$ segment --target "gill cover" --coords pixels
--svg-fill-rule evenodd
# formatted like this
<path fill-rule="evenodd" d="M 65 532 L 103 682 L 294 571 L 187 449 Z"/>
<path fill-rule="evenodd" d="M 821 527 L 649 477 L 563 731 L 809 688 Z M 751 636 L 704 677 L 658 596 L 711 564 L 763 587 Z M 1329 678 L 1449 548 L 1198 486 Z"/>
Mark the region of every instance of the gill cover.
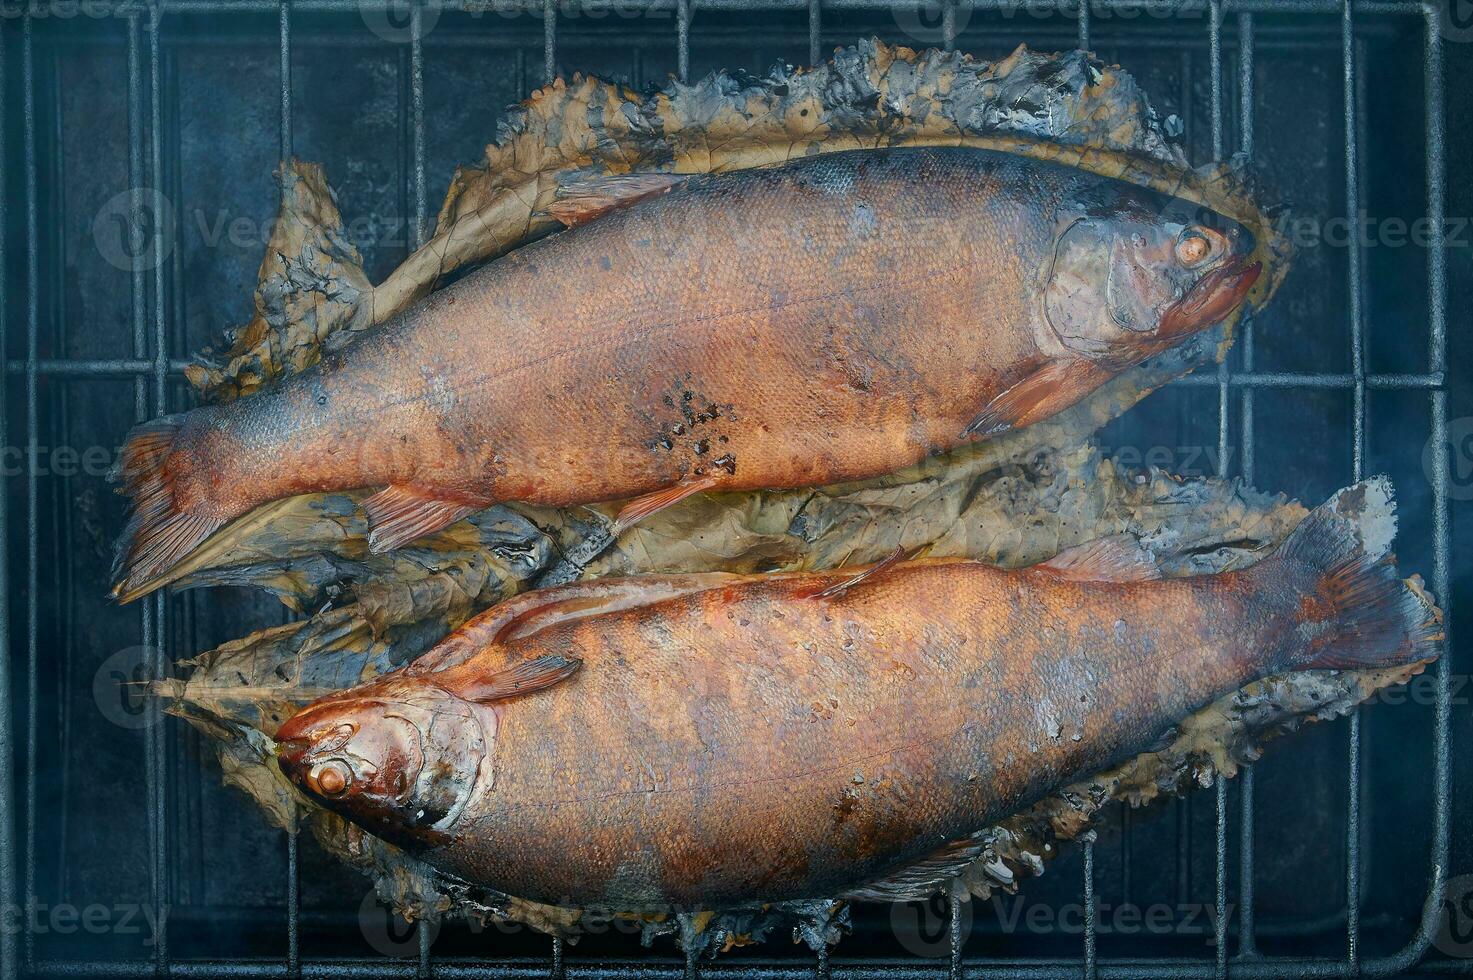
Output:
<path fill-rule="evenodd" d="M 1236 223 L 1215 215 L 1197 222 L 1184 203 L 1172 201 L 1152 207 L 1145 200 L 1109 209 L 1094 209 L 1066 218 L 1056 239 L 1043 296 L 1043 316 L 1059 344 L 1073 353 L 1120 368 L 1183 340 L 1188 335 L 1221 321 L 1239 304 L 1257 276 L 1259 267 L 1243 268 L 1244 259 L 1253 249 L 1252 235 Z"/>
<path fill-rule="evenodd" d="M 430 685 L 392 681 L 360 696 L 321 701 L 290 719 L 277 734 L 278 763 L 290 780 L 309 797 L 383 838 L 401 846 L 430 845 L 444 841 L 475 794 L 488 779 L 496 726 L 495 713 Z"/>
<path fill-rule="evenodd" d="M 380 837 L 406 848 L 445 843 L 474 799 L 492 789 L 498 702 L 538 692 L 568 678 L 582 666 L 577 658 L 549 655 L 513 663 L 494 672 L 448 669 L 417 673 L 410 667 L 360 687 L 322 699 L 290 718 L 276 734 L 278 763 L 289 779 L 308 796 Z"/>

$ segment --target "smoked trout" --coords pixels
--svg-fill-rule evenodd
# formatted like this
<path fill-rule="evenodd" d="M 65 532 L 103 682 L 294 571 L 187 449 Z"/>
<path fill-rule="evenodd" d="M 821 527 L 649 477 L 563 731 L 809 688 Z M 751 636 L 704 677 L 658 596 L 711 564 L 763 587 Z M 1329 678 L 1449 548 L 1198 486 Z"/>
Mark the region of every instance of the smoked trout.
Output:
<path fill-rule="evenodd" d="M 618 516 L 617 529 L 693 492 L 821 485 L 890 473 L 972 438 L 1035 422 L 1072 405 L 1118 372 L 1232 315 L 1261 271 L 1249 230 L 1196 204 L 1081 170 L 991 150 L 952 147 L 841 152 L 731 174 L 635 174 L 570 185 L 550 211 L 570 227 L 491 262 L 272 389 L 226 404 L 159 418 L 132 432 L 118 466 L 134 512 L 116 550 L 115 596 L 134 599 L 223 524 L 270 500 L 308 492 L 383 487 L 363 503 L 373 551 L 393 549 L 492 503 L 515 500 L 560 507 L 635 498 Z"/>
<path fill-rule="evenodd" d="M 1307 517 L 1274 555 L 1242 571 L 1163 580 L 1139 547 L 1109 538 L 1025 570 L 1004 570 L 969 560 L 921 560 L 824 573 L 660 576 L 590 582 L 525 594 L 486 612 L 405 669 L 307 706 L 275 735 L 280 768 L 311 799 L 459 878 L 524 898 L 627 911 L 723 907 L 750 902 L 839 896 L 929 868 L 940 875 L 955 842 L 1073 781 L 1143 751 L 1189 713 L 1263 675 L 1295 669 L 1403 664 L 1435 659 L 1440 632 L 1435 609 L 1399 580 L 1389 550 L 1396 526 L 1389 484 L 1379 478 L 1342 491 Z"/>

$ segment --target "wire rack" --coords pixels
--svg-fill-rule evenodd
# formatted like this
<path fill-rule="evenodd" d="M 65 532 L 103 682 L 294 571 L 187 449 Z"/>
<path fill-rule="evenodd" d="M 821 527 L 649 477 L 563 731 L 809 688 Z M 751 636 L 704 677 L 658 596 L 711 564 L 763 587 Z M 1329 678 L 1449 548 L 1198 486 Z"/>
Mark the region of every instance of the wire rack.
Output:
<path fill-rule="evenodd" d="M 1255 463 L 1255 391 L 1272 388 L 1349 390 L 1353 395 L 1352 477 L 1363 477 L 1368 390 L 1423 392 L 1429 401 L 1433 531 L 1431 587 L 1444 601 L 1449 596 L 1448 463 L 1443 46 L 1436 3 L 1354 0 L 1080 0 L 1077 10 L 1055 12 L 1076 22 L 1078 44 L 1090 45 L 1092 13 L 1125 9 L 1203 15 L 1209 57 L 1212 156 L 1254 152 L 1255 14 L 1296 14 L 1338 23 L 1345 135 L 1343 157 L 1346 213 L 1356 213 L 1363 179 L 1358 145 L 1366 111 L 1357 41 L 1358 22 L 1367 17 L 1421 21 L 1424 65 L 1426 205 L 1430 226 L 1425 287 L 1430 331 L 1426 371 L 1379 375 L 1366 370 L 1362 259 L 1359 248 L 1348 249 L 1349 373 L 1278 373 L 1253 370 L 1253 324 L 1243 329 L 1241 369 L 1188 376 L 1176 384 L 1216 388 L 1219 470 L 1230 456 L 1231 390 L 1241 393 L 1237 448 L 1243 477 L 1252 481 Z M 1435 801 L 1423 827 L 1432 871 L 1414 935 L 1395 954 L 1366 958 L 1361 951 L 1361 722 L 1359 710 L 1350 718 L 1345 853 L 1347 909 L 1340 957 L 1291 960 L 1259 953 L 1254 920 L 1254 771 L 1244 769 L 1235 813 L 1221 779 L 1215 788 L 1215 960 L 1109 959 L 1099 956 L 1093 928 L 1084 931 L 1079 957 L 1048 960 L 964 958 L 959 910 L 952 909 L 950 959 L 841 964 L 845 977 L 938 977 L 1339 977 L 1396 975 L 1423 963 L 1436 931 L 1449 854 L 1451 684 L 1447 657 L 1436 666 L 1431 777 Z M 13 400 L 0 390 L 0 443 L 22 428 L 28 452 L 37 451 L 39 432 L 38 384 L 45 376 L 131 378 L 135 417 L 140 421 L 167 410 L 168 387 L 187 362 L 170 352 L 163 257 L 132 274 L 132 358 L 46 359 L 39 354 L 40 216 L 34 17 L 1 18 L 0 79 L 19 77 L 19 97 L 0 99 L 0 133 L 6 132 L 6 114 L 19 113 L 21 173 L 0 173 L 0 187 L 21 186 L 18 198 L 0 192 L 0 228 L 23 227 L 23 242 L 0 241 L 0 271 L 6 268 L 5 248 L 22 250 L 24 295 L 8 297 L 0 274 L 0 330 L 19 322 L 25 356 L 7 361 L 0 386 L 21 385 L 25 412 L 18 421 L 5 416 Z M 288 880 L 282 952 L 275 958 L 236 960 L 175 959 L 163 929 L 150 959 L 96 961 L 37 958 L 29 936 L 0 931 L 0 980 L 19 976 L 425 977 L 666 976 L 682 972 L 678 963 L 564 961 L 562 945 L 554 940 L 549 958 L 513 962 L 448 960 L 432 956 L 428 932 L 421 930 L 418 960 L 313 960 L 301 956 L 299 862 L 296 836 L 286 835 Z M 0 620 L 0 758 L 17 760 L 17 780 L 0 779 L 0 904 L 35 893 L 37 834 L 37 671 L 40 612 L 38 486 L 34 469 L 24 476 L 22 521 L 0 508 L 0 541 L 22 544 L 23 563 L 0 562 L 0 595 L 25 597 Z M 163 0 L 114 8 L 126 29 L 129 188 L 160 186 L 164 128 L 160 117 L 161 29 L 170 17 L 244 11 L 277 16 L 280 60 L 279 151 L 283 160 L 293 153 L 292 57 L 294 16 L 382 9 L 387 0 Z M 679 77 L 689 74 L 692 10 L 806 15 L 809 59 L 819 61 L 826 12 L 897 8 L 917 0 L 627 0 L 626 8 L 673 11 Z M 424 3 L 409 8 L 409 147 L 414 246 L 427 232 Z M 167 902 L 171 846 L 164 774 L 168 749 L 162 725 L 149 725 L 145 742 L 151 901 L 159 914 Z M 821 953 L 811 962 L 683 964 L 687 976 L 825 977 L 840 970 Z M 160 593 L 142 602 L 138 641 L 153 652 L 150 669 L 163 676 L 167 601 Z M 1234 28 L 1238 57 L 1238 147 L 1225 146 L 1224 25 Z M 543 78 L 551 81 L 558 65 L 560 0 L 525 0 L 524 10 L 542 17 Z M 1236 949 L 1228 934 L 1229 829 L 1239 828 Z M 1084 843 L 1082 864 L 1085 919 L 1093 924 L 1096 904 L 1094 843 Z M 958 6 L 952 1 L 942 8 L 941 39 L 948 51 L 956 44 Z M 972 11 L 1008 10 L 1017 0 L 960 0 Z M 1434 969 L 1473 974 L 1473 961 L 1442 960 Z M 14 690 L 17 660 L 23 661 L 24 689 Z M 134 222 L 145 204 L 135 190 Z"/>

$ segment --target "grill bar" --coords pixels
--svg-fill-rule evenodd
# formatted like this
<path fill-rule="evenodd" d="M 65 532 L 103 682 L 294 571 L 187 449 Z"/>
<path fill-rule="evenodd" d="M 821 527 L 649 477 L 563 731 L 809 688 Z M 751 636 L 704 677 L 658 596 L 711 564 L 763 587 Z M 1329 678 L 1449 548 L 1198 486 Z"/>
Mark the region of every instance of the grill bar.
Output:
<path fill-rule="evenodd" d="M 438 30 L 426 35 L 426 44 L 435 48 L 507 50 L 520 61 L 525 57 L 524 40 L 516 31 L 484 32 L 476 31 L 454 32 Z M 375 37 L 366 38 L 340 25 L 326 25 L 293 39 L 293 50 L 329 48 L 335 49 L 380 48 L 386 43 Z M 1256 44 L 1261 51 L 1293 51 L 1302 53 L 1339 50 L 1338 32 L 1318 32 L 1306 34 L 1269 33 L 1259 37 Z M 1190 49 L 1196 42 L 1189 37 L 1164 36 L 1128 26 L 1115 26 L 1112 43 L 1146 51 Z M 186 39 L 165 34 L 160 40 L 164 47 L 234 46 L 241 44 L 242 35 L 216 32 L 191 33 Z M 124 40 L 105 33 L 79 33 L 72 35 L 46 37 L 47 45 L 55 48 L 123 46 Z M 792 32 L 758 27 L 740 31 L 742 40 L 760 44 L 779 44 L 792 42 Z M 1028 34 L 1038 40 L 1073 40 L 1074 33 L 1050 28 L 1044 23 Z M 1370 27 L 1357 27 L 1366 34 L 1384 35 L 1397 21 L 1385 18 Z M 724 40 L 738 34 L 730 25 L 713 27 L 709 37 Z M 225 14 L 231 11 L 175 11 L 180 14 Z M 525 76 L 519 75 L 518 90 L 526 91 Z M 637 63 L 643 60 L 643 49 L 632 52 Z M 644 76 L 637 72 L 631 80 L 643 84 Z M 660 6 L 635 9 L 664 12 Z M 531 15 L 541 22 L 540 8 Z M 1011 28 L 1006 36 L 1021 33 Z M 300 11 L 301 0 L 292 5 Z M 0 11 L 8 9 L 0 0 Z"/>
<path fill-rule="evenodd" d="M 291 62 L 291 0 L 279 0 L 277 25 L 279 56 L 279 159 L 282 170 L 280 191 L 284 202 L 289 180 L 287 169 L 293 155 L 293 108 Z M 287 832 L 286 965 L 287 972 L 294 976 L 300 975 L 302 967 L 300 953 L 300 863 L 298 834 Z"/>
<path fill-rule="evenodd" d="M 948 933 L 950 956 L 948 975 L 949 980 L 960 980 L 964 975 L 965 969 L 963 961 L 964 927 L 962 911 L 964 897 L 954 891 L 950 898 L 948 909 L 949 914 Z"/>
<path fill-rule="evenodd" d="M 689 82 L 689 36 L 692 13 L 692 0 L 677 0 L 677 58 L 678 72 L 677 76 L 681 82 Z"/>
<path fill-rule="evenodd" d="M 1255 838 L 1254 821 L 1255 771 L 1250 763 L 1241 767 L 1239 779 L 1239 931 L 1238 954 L 1241 959 L 1251 959 L 1257 956 L 1255 926 Z M 1251 159 L 1253 148 L 1254 111 L 1255 22 L 1253 13 L 1242 13 L 1237 18 L 1239 52 L 1239 151 Z M 1251 485 L 1255 477 L 1255 389 L 1246 386 L 1240 394 L 1240 476 Z M 1242 362 L 1243 370 L 1251 373 L 1253 365 L 1254 322 L 1249 312 L 1240 319 Z"/>
<path fill-rule="evenodd" d="M 1360 961 L 1361 806 L 1362 774 L 1361 708 L 1357 706 L 1351 711 L 1347 731 L 1346 898 L 1346 941 L 1347 961 L 1354 968 Z M 1358 243 L 1354 243 L 1346 250 L 1348 269 L 1348 308 L 1354 385 L 1353 408 L 1352 483 L 1362 479 L 1364 466 L 1366 394 L 1365 374 L 1362 257 Z M 1341 34 L 1343 73 L 1343 112 L 1346 215 L 1359 214 L 1361 206 L 1357 106 L 1357 71 L 1354 11 L 1347 0 L 1341 18 Z"/>
<path fill-rule="evenodd" d="M 160 927 L 154 953 L 161 972 L 166 971 L 169 959 L 167 940 L 167 909 L 171 893 L 171 874 L 168 823 L 167 785 L 164 776 L 167 771 L 169 730 L 162 723 L 162 703 L 150 699 L 148 732 L 152 741 L 157 787 L 152 818 L 157 828 L 152 867 L 154 912 Z M 166 304 L 164 298 L 164 235 L 156 227 L 153 236 L 154 355 L 153 360 L 153 407 L 155 415 L 167 412 L 167 366 Z M 159 15 L 156 10 L 149 13 L 149 152 L 150 185 L 156 191 L 163 186 L 161 121 Z M 147 600 L 152 607 L 159 641 L 148 650 L 148 676 L 163 677 L 166 670 L 165 644 L 167 635 L 166 597 L 161 592 Z"/>
<path fill-rule="evenodd" d="M 292 130 L 291 51 L 291 0 L 277 0 L 278 28 L 280 59 L 279 71 L 280 91 L 279 158 L 284 162 L 291 158 L 293 141 Z"/>
<path fill-rule="evenodd" d="M 809 64 L 818 64 L 821 56 L 821 29 L 822 21 L 820 0 L 808 0 Z"/>
<path fill-rule="evenodd" d="M 10 580 L 8 561 L 0 561 L 0 761 L 15 759 L 12 681 L 11 675 Z M 7 908 L 16 907 L 15 826 L 15 803 L 13 780 L 0 778 L 0 902 Z M 8 188 L 5 154 L 0 153 L 0 352 L 8 348 L 8 313 L 7 268 Z M 18 971 L 18 943 L 13 930 L 0 931 L 0 980 L 14 980 Z M 0 380 L 0 445 L 9 443 L 9 373 Z M 7 25 L 0 21 L 0 80 L 6 78 Z M 0 541 L 9 542 L 8 507 L 0 502 Z M 0 99 L 0 135 L 6 132 L 6 99 Z M 8 478 L 0 472 L 0 501 L 8 500 Z"/>
<path fill-rule="evenodd" d="M 130 207 L 128 232 L 130 240 L 129 255 L 141 255 L 143 219 L 142 106 L 140 58 L 137 15 L 130 15 L 126 25 L 127 47 L 127 79 Z M 155 818 L 160 785 L 155 744 L 155 725 L 144 724 L 145 798 L 148 817 L 147 840 L 149 859 L 150 898 L 156 908 L 159 903 L 160 883 L 157 877 L 158 824 Z M 135 267 L 132 272 L 132 302 L 133 354 L 140 359 L 147 358 L 146 277 L 142 268 Z M 160 646 L 162 638 L 153 616 L 153 602 L 145 602 L 140 610 L 145 649 Z M 135 422 L 143 422 L 148 416 L 147 373 L 141 373 L 134 378 Z M 152 720 L 153 704 L 145 706 L 145 718 Z M 154 962 L 159 963 L 160 950 L 154 949 Z"/>
<path fill-rule="evenodd" d="M 1225 377 L 1229 385 L 1250 388 L 1291 388 L 1346 389 L 1355 387 L 1358 382 L 1353 374 L 1309 374 L 1288 372 L 1234 373 L 1228 372 Z M 1382 389 L 1441 389 L 1447 381 L 1441 372 L 1434 374 L 1386 374 L 1365 377 L 1367 387 Z M 1223 377 L 1198 374 L 1178 378 L 1173 384 L 1192 386 L 1221 384 Z"/>
<path fill-rule="evenodd" d="M 294 977 L 299 976 L 301 972 L 299 926 L 300 908 L 300 886 L 299 841 L 298 834 L 289 832 L 285 835 L 287 839 L 287 956 L 286 967 L 288 975 Z"/>
<path fill-rule="evenodd" d="M 1084 980 L 1094 980 L 1098 975 L 1096 922 L 1097 914 L 1097 901 L 1095 885 L 1095 837 L 1089 834 L 1083 845 L 1084 911 L 1086 926 L 1084 930 Z"/>
<path fill-rule="evenodd" d="M 1330 980 L 1334 978 L 1392 977 L 1415 961 L 1400 956 L 1364 961 L 1359 973 L 1342 961 L 1264 958 L 1250 963 L 1229 962 L 1229 980 Z M 1215 964 L 1198 960 L 1160 959 L 1110 959 L 1099 962 L 1099 980 L 1207 980 L 1217 975 Z M 359 958 L 303 962 L 303 980 L 373 980 L 395 978 L 418 980 L 417 963 L 383 958 Z M 170 975 L 190 980 L 275 980 L 281 973 L 280 960 L 182 960 L 170 965 Z M 682 960 L 629 963 L 572 960 L 563 964 L 568 980 L 665 980 L 682 971 Z M 433 968 L 436 980 L 482 980 L 490 974 L 501 980 L 547 980 L 550 966 L 546 960 L 502 962 L 489 966 L 486 962 L 442 959 Z M 963 974 L 978 980 L 1053 980 L 1080 974 L 1079 958 L 1042 960 L 990 960 Z M 846 962 L 840 959 L 835 965 L 847 980 L 942 980 L 952 975 L 946 961 L 912 961 Z M 48 960 L 37 963 L 37 978 L 115 978 L 129 980 L 153 976 L 153 965 L 146 961 L 82 961 Z M 812 968 L 796 962 L 718 961 L 703 964 L 699 972 L 704 980 L 813 980 Z M 1466 973 L 1467 962 L 1437 962 L 1437 972 Z"/>
<path fill-rule="evenodd" d="M 1340 15 L 1345 0 L 1129 0 L 1090 0 L 1105 9 L 1120 9 L 1148 14 L 1206 15 L 1214 4 L 1222 15 L 1248 13 Z M 677 10 L 682 3 L 710 11 L 804 11 L 811 0 L 629 0 L 628 4 L 620 0 L 620 10 Z M 242 11 L 279 12 L 283 0 L 161 0 L 163 13 L 204 13 Z M 292 0 L 291 8 L 302 13 L 356 13 L 389 9 L 396 0 Z M 1351 0 L 1356 14 L 1407 16 L 1426 16 L 1428 7 L 1411 0 Z M 894 10 L 926 6 L 933 0 L 826 0 L 829 10 Z M 515 10 L 536 13 L 545 8 L 579 10 L 580 0 L 521 0 L 516 4 L 496 5 L 497 12 Z M 1017 13 L 1017 0 L 970 0 L 969 7 L 974 12 Z M 111 9 L 117 17 L 150 11 L 150 0 L 124 0 Z M 443 9 L 485 12 L 485 7 L 474 0 L 453 0 L 442 5 Z M 2 6 L 6 17 L 24 12 L 24 7 L 11 0 Z"/>
<path fill-rule="evenodd" d="M 556 0 L 544 0 L 542 17 L 544 29 L 544 73 L 543 78 L 544 84 L 549 84 L 556 78 L 556 56 L 557 46 L 556 35 L 558 6 Z"/>
<path fill-rule="evenodd" d="M 37 377 L 34 367 L 39 345 L 39 249 L 33 24 L 28 18 L 23 25 L 22 56 L 24 175 L 26 215 L 25 219 L 27 250 L 25 272 L 27 292 L 25 340 L 28 369 L 25 375 L 26 448 L 34 459 L 38 445 Z M 26 578 L 27 654 L 27 692 L 25 775 L 26 816 L 24 829 L 26 848 L 22 902 L 28 913 L 35 903 L 35 815 L 37 795 L 37 755 L 38 573 L 38 488 L 36 467 L 28 467 L 26 480 L 27 546 Z M 26 964 L 34 962 L 34 937 L 28 929 L 24 946 Z"/>
<path fill-rule="evenodd" d="M 1425 9 L 1424 50 L 1424 84 L 1426 96 L 1426 170 L 1428 215 L 1432 229 L 1428 250 L 1429 369 L 1439 373 L 1445 370 L 1447 357 L 1445 306 L 1446 290 L 1445 219 L 1445 102 L 1442 71 L 1443 59 L 1438 7 L 1430 2 Z M 1427 951 L 1439 922 L 1440 900 L 1447 871 L 1451 796 L 1450 787 L 1451 663 L 1445 655 L 1436 663 L 1436 703 L 1434 746 L 1435 804 L 1430 861 L 1432 875 L 1419 933 L 1403 952 L 1409 966 Z M 1431 442 L 1434 448 L 1433 475 L 1433 587 L 1443 606 L 1447 649 L 1451 649 L 1452 619 L 1448 558 L 1450 538 L 1449 517 L 1449 462 L 1447 456 L 1447 392 L 1437 389 L 1431 393 Z M 1461 967 L 1473 967 L 1473 962 L 1464 960 Z"/>
<path fill-rule="evenodd" d="M 413 247 L 417 249 L 427 238 L 426 133 L 425 113 L 423 29 L 422 6 L 417 2 L 411 10 L 411 97 L 413 140 L 414 228 Z"/>
<path fill-rule="evenodd" d="M 1220 776 L 1215 782 L 1215 905 L 1214 940 L 1215 976 L 1222 979 L 1227 976 L 1227 789 L 1226 780 Z M 1211 0 L 1208 10 L 1211 156 L 1215 160 L 1221 160 L 1223 155 L 1222 0 Z M 1230 432 L 1229 421 L 1230 392 L 1228 364 L 1225 357 L 1219 362 L 1217 372 L 1218 404 L 1218 475 L 1226 478 L 1229 459 Z"/>

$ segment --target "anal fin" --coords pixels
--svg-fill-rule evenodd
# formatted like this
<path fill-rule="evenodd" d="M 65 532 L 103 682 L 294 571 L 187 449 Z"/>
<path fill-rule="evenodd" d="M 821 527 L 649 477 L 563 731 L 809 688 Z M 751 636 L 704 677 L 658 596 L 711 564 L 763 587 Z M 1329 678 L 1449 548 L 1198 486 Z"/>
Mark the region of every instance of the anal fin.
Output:
<path fill-rule="evenodd" d="M 1112 377 L 1114 373 L 1110 368 L 1091 360 L 1069 359 L 1050 361 L 993 398 L 983 410 L 963 431 L 963 437 L 986 436 L 1022 427 L 1047 418 L 1076 403 Z"/>
<path fill-rule="evenodd" d="M 985 839 L 965 838 L 945 845 L 926 857 L 898 868 L 882 878 L 869 882 L 843 895 L 844 899 L 854 901 L 902 902 L 923 900 L 938 892 L 947 890 L 951 883 L 974 863 L 986 856 L 989 844 Z M 1011 877 L 1011 873 L 1001 861 L 994 859 L 994 878 Z"/>
<path fill-rule="evenodd" d="M 392 485 L 361 502 L 369 524 L 368 542 L 370 552 L 376 554 L 393 550 L 440 529 L 487 506 L 444 499 L 411 487 Z"/>
<path fill-rule="evenodd" d="M 903 560 L 906 556 L 903 547 L 898 547 L 885 558 L 809 596 L 814 599 L 827 599 L 839 597 L 858 585 L 883 573 Z"/>
<path fill-rule="evenodd" d="M 1122 533 L 1098 539 L 1066 549 L 1053 558 L 1034 566 L 1047 571 L 1056 577 L 1076 581 L 1104 581 L 1123 582 L 1156 580 L 1164 577 L 1153 556 L 1131 535 Z"/>
<path fill-rule="evenodd" d="M 722 482 L 723 476 L 708 475 L 671 486 L 633 499 L 627 502 L 617 515 L 611 530 L 615 537 L 634 524 L 659 512 L 697 493 L 715 488 Z"/>

